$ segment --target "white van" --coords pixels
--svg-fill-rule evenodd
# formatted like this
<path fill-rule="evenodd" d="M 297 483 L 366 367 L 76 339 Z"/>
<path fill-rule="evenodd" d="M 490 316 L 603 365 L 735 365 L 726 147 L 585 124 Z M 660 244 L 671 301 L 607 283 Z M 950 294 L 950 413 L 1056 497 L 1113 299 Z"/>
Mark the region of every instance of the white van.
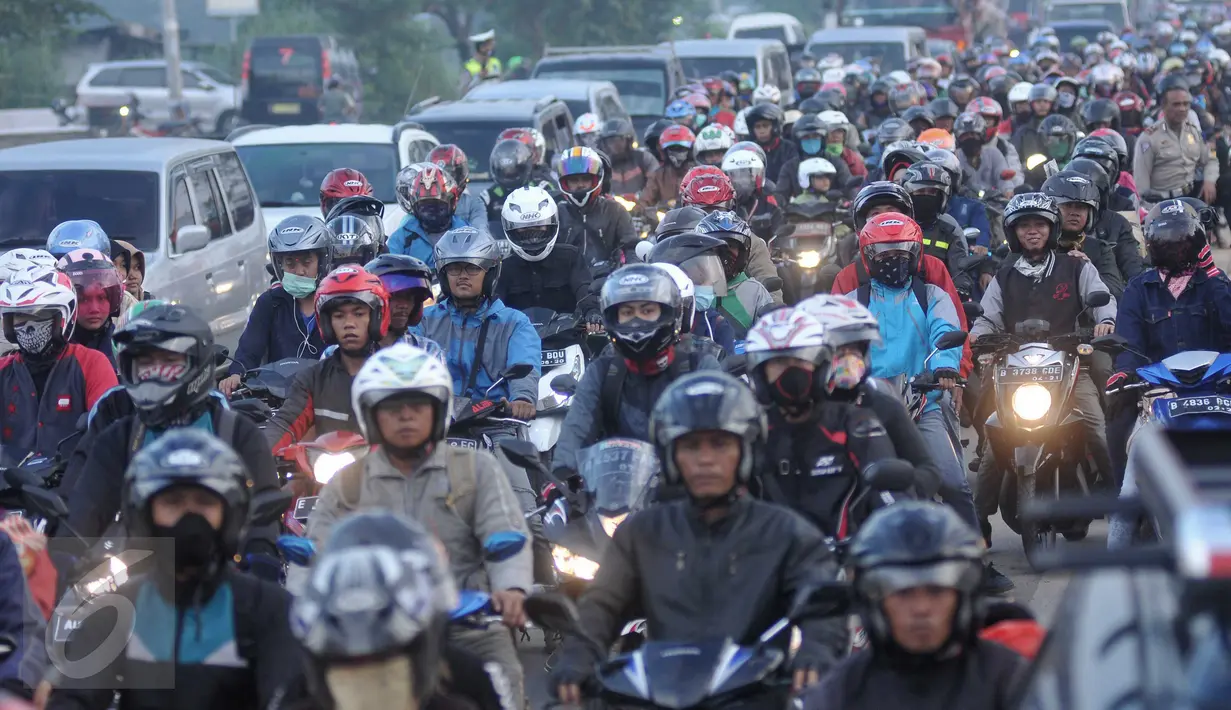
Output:
<path fill-rule="evenodd" d="M 775 39 L 781 42 L 792 52 L 801 50 L 807 41 L 807 35 L 801 22 L 793 15 L 777 12 L 765 12 L 739 15 L 732 20 L 728 30 L 727 39 Z"/>
<path fill-rule="evenodd" d="M 216 335 L 243 330 L 255 299 L 268 287 L 266 229 L 253 188 L 233 146 L 227 142 L 180 138 L 100 138 L 34 144 L 0 150 L 0 251 L 20 247 L 44 248 L 51 228 L 66 220 L 90 219 L 98 222 L 111 238 L 127 241 L 145 254 L 147 270 L 143 286 L 159 298 L 184 303 L 195 309 L 211 326 Z"/>
<path fill-rule="evenodd" d="M 840 55 L 848 63 L 865 58 L 879 61 L 881 77 L 893 70 L 905 70 L 907 65 L 912 59 L 929 56 L 925 31 L 921 27 L 899 26 L 877 26 L 873 27 L 842 27 L 818 30 L 811 37 L 806 51 L 821 59 L 832 52 Z"/>
<path fill-rule="evenodd" d="M 786 47 L 780 40 L 760 39 L 695 39 L 660 43 L 660 47 L 672 49 L 680 62 L 685 76 L 691 80 L 698 80 L 717 75 L 728 70 L 752 75 L 757 86 L 768 84 L 778 87 L 782 93 L 784 103 L 791 98 L 793 86 L 793 75 Z"/>
<path fill-rule="evenodd" d="M 1105 21 L 1111 24 L 1114 32 L 1118 33 L 1132 28 L 1127 0 L 1047 0 L 1044 13 L 1045 23 L 1087 21 Z M 1091 36 L 1089 40 L 1093 42 L 1095 38 Z"/>

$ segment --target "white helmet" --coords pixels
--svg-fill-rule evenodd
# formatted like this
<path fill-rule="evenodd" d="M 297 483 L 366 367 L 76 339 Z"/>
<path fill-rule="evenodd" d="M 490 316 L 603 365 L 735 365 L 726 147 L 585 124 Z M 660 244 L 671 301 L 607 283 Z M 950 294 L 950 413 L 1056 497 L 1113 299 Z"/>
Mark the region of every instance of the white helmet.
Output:
<path fill-rule="evenodd" d="M 753 105 L 761 103 L 769 103 L 778 104 L 781 100 L 781 92 L 778 87 L 769 84 L 765 84 L 756 88 L 753 92 L 751 98 L 751 102 Z"/>
<path fill-rule="evenodd" d="M 831 181 L 836 175 L 836 168 L 830 161 L 824 158 L 815 157 L 804 160 L 800 163 L 798 170 L 798 180 L 800 188 L 807 190 L 810 184 L 810 180 L 813 175 L 827 175 L 831 177 Z"/>
<path fill-rule="evenodd" d="M 49 280 L 26 281 L 11 279 L 0 285 L 0 320 L 5 338 L 11 343 L 21 344 L 25 338 L 19 339 L 14 328 L 14 314 L 38 315 L 50 311 L 58 318 L 58 322 L 53 322 L 52 328 L 42 333 L 42 344 L 32 349 L 36 353 L 43 352 L 56 335 L 56 328 L 61 339 L 67 341 L 71 336 L 75 325 L 77 310 L 76 292 L 67 275 L 58 272 Z M 38 321 L 32 321 L 26 327 L 38 328 Z M 26 273 L 34 273 L 33 268 Z M 39 269 L 37 273 L 46 273 Z"/>
<path fill-rule="evenodd" d="M 824 70 L 822 77 L 822 83 L 842 83 L 847 73 L 846 68 L 839 68 L 835 67 Z"/>
<path fill-rule="evenodd" d="M 895 70 L 886 75 L 885 77 L 891 86 L 898 86 L 904 84 L 909 84 L 913 83 L 913 79 L 908 72 L 901 70 Z"/>
<path fill-rule="evenodd" d="M 1007 95 L 1007 102 L 1011 104 L 1029 101 L 1030 91 L 1033 87 L 1032 83 L 1023 81 L 1016 84 L 1011 88 Z"/>
<path fill-rule="evenodd" d="M 559 218 L 557 204 L 544 189 L 536 186 L 526 186 L 513 191 L 506 199 L 501 212 L 501 222 L 512 251 L 519 257 L 530 262 L 543 261 L 551 252 L 559 234 Z"/>
<path fill-rule="evenodd" d="M 882 340 L 877 319 L 868 309 L 856 300 L 843 296 L 828 294 L 818 294 L 803 300 L 796 304 L 795 308 L 811 315 L 819 321 L 825 329 L 828 344 L 835 349 L 843 345 L 856 342 L 868 342 L 872 344 L 880 344 Z"/>
<path fill-rule="evenodd" d="M 681 299 L 681 311 L 682 317 L 681 332 L 689 332 L 695 313 L 695 288 L 693 282 L 679 266 L 670 263 L 658 262 L 653 265 L 667 272 L 671 277 L 679 290 Z"/>
<path fill-rule="evenodd" d="M 757 153 L 747 150 L 740 150 L 728 154 L 724 159 L 721 166 L 722 171 L 729 177 L 738 198 L 745 199 L 764 185 L 765 162 Z"/>
<path fill-rule="evenodd" d="M 1220 48 L 1214 48 L 1208 52 L 1209 61 L 1214 64 L 1216 68 L 1226 70 L 1231 63 L 1231 54 Z"/>
<path fill-rule="evenodd" d="M 400 394 L 418 393 L 435 401 L 435 421 L 428 441 L 437 442 L 443 440 L 452 415 L 452 377 L 447 367 L 425 350 L 405 343 L 399 342 L 373 353 L 355 376 L 351 386 L 351 403 L 361 431 L 366 440 L 374 444 L 382 443 L 378 427 L 374 421 L 373 410 L 381 401 Z"/>
<path fill-rule="evenodd" d="M 573 128 L 573 137 L 576 144 L 593 148 L 597 146 L 601 126 L 600 121 L 597 115 L 590 112 L 581 114 L 575 121 Z"/>
<path fill-rule="evenodd" d="M 826 132 L 839 129 L 847 130 L 850 123 L 844 112 L 836 110 L 826 110 L 818 113 L 818 118 L 821 122 Z"/>
<path fill-rule="evenodd" d="M 816 318 L 799 309 L 783 308 L 771 312 L 758 319 L 748 332 L 745 344 L 747 364 L 750 370 L 754 370 L 769 360 L 779 357 L 793 357 L 820 365 L 832 349 L 825 339 L 825 328 Z"/>
<path fill-rule="evenodd" d="M 51 253 L 41 249 L 25 248 L 17 248 L 0 255 L 0 284 L 11 279 L 13 274 L 24 270 L 31 265 L 39 265 L 52 270 L 56 269 L 57 260 Z"/>
<path fill-rule="evenodd" d="M 745 137 L 751 135 L 747 123 L 746 114 L 750 108 L 745 108 L 738 111 L 733 122 L 733 130 L 737 137 Z"/>
<path fill-rule="evenodd" d="M 700 162 L 700 154 L 707 152 L 720 151 L 723 155 L 736 142 L 734 132 L 729 128 L 721 124 L 708 124 L 698 133 L 693 146 L 694 157 Z"/>

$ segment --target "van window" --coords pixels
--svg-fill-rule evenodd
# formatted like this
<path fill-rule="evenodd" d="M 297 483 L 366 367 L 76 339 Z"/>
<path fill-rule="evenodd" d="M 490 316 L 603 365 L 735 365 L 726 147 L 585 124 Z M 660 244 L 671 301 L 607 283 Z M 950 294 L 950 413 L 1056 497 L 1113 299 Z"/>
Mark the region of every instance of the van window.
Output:
<path fill-rule="evenodd" d="M 604 61 L 596 59 L 592 61 L 564 62 L 553 62 L 537 67 L 533 78 L 581 79 L 610 81 L 616 86 L 627 110 L 631 115 L 660 117 L 665 109 L 668 79 L 663 68 L 636 66 L 630 66 L 618 60 Z"/>
<path fill-rule="evenodd" d="M 195 225 L 190 195 L 186 178 L 181 174 L 175 180 L 172 197 L 171 228 L 170 240 L 173 246 L 175 243 L 175 236 L 180 228 Z"/>
<path fill-rule="evenodd" d="M 120 79 L 122 70 L 118 68 L 104 69 L 94 76 L 89 83 L 91 87 L 110 87 L 119 86 Z"/>
<path fill-rule="evenodd" d="M 422 140 L 413 141 L 408 145 L 407 152 L 407 164 L 411 164 L 426 161 L 429 154 L 435 146 L 431 141 Z"/>
<path fill-rule="evenodd" d="M 140 68 L 128 68 L 123 70 L 120 85 L 125 87 L 144 88 L 166 88 L 166 69 L 162 67 L 142 67 Z"/>
<path fill-rule="evenodd" d="M 608 120 L 614 118 L 623 118 L 625 113 L 623 109 L 614 96 L 608 93 L 601 96 L 599 104 L 601 116 L 602 120 Z"/>
<path fill-rule="evenodd" d="M 225 196 L 236 232 L 241 231 L 251 226 L 255 220 L 255 200 L 241 162 L 236 154 L 226 153 L 220 156 L 218 171 L 225 189 Z"/>
<path fill-rule="evenodd" d="M 547 153 L 553 157 L 560 143 L 559 136 L 558 121 L 547 120 L 544 121 L 540 130 L 542 132 Z M 550 164 L 551 157 L 546 158 Z"/>
<path fill-rule="evenodd" d="M 143 252 L 159 251 L 159 220 L 161 216 L 160 175 L 155 171 L 75 169 L 24 170 L 4 169 L 0 171 L 0 251 L 18 247 L 44 248 L 49 231 L 58 224 L 67 220 L 90 219 L 97 221 L 111 238 L 128 241 Z"/>
<path fill-rule="evenodd" d="M 721 57 L 681 57 L 680 60 L 686 77 L 693 79 L 701 79 L 712 76 L 716 76 L 725 71 L 730 70 L 739 73 L 749 73 L 753 78 L 756 84 L 768 83 L 768 80 L 760 79 L 758 69 L 756 57 L 744 56 L 725 56 Z"/>
<path fill-rule="evenodd" d="M 784 53 L 774 51 L 771 55 L 771 62 L 779 78 L 778 86 L 784 90 L 790 90 L 794 83 L 789 61 L 788 56 Z"/>
<path fill-rule="evenodd" d="M 209 230 L 213 240 L 223 239 L 232 233 L 229 219 L 226 214 L 219 189 L 209 166 L 199 166 L 193 168 L 190 173 L 192 188 L 200 208 L 202 221 Z"/>
<path fill-rule="evenodd" d="M 782 41 L 784 44 L 788 44 L 788 37 L 784 26 L 775 26 L 771 27 L 761 27 L 738 29 L 734 34 L 735 38 L 744 39 L 766 39 Z"/>
<path fill-rule="evenodd" d="M 259 41 L 253 44 L 250 55 L 249 79 L 250 94 L 264 99 L 273 98 L 303 98 L 310 99 L 319 96 L 323 89 L 322 51 L 318 40 L 307 38 L 289 38 Z"/>

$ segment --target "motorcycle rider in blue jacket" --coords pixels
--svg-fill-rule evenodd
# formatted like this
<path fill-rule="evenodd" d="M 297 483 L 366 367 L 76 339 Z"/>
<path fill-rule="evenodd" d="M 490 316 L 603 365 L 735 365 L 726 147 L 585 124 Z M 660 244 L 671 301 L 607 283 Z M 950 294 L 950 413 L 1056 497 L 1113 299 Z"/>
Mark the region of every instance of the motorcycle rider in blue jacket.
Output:
<path fill-rule="evenodd" d="M 455 214 L 457 204 L 457 191 L 450 174 L 434 164 L 425 167 L 414 179 L 408 189 L 398 189 L 398 202 L 408 214 L 389 238 L 388 251 L 395 254 L 405 254 L 419 259 L 435 269 L 434 247 L 445 232 L 468 225 Z"/>

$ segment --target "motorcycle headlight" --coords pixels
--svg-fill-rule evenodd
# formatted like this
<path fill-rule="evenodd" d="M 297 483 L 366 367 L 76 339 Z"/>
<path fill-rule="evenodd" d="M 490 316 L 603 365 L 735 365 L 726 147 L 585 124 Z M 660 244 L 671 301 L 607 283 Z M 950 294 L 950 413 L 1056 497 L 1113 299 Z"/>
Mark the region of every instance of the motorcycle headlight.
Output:
<path fill-rule="evenodd" d="M 797 262 L 802 268 L 809 269 L 816 268 L 820 263 L 821 257 L 818 251 L 809 250 L 799 254 Z"/>
<path fill-rule="evenodd" d="M 1015 414 L 1020 418 L 1027 421 L 1036 421 L 1043 418 L 1048 412 L 1052 403 L 1052 396 L 1050 391 L 1044 386 L 1037 384 L 1025 384 L 1016 389 L 1012 397 L 1012 408 Z"/>
<path fill-rule="evenodd" d="M 593 579 L 599 567 L 597 563 L 578 555 L 559 545 L 553 545 L 552 551 L 553 559 L 556 569 L 562 573 L 576 578 L 589 581 Z"/>
<path fill-rule="evenodd" d="M 349 450 L 336 453 L 325 452 L 318 455 L 313 463 L 313 475 L 316 481 L 325 485 L 342 468 L 353 463 L 357 460 L 355 454 Z"/>
<path fill-rule="evenodd" d="M 1026 163 L 1027 170 L 1033 170 L 1035 169 L 1047 161 L 1047 157 L 1042 154 L 1033 154 L 1027 158 Z"/>
<path fill-rule="evenodd" d="M 623 513 L 615 516 L 604 516 L 600 514 L 600 522 L 604 531 L 609 537 L 613 536 L 615 531 L 618 527 L 627 517 L 628 513 Z"/>
<path fill-rule="evenodd" d="M 628 200 L 621 196 L 617 195 L 612 198 L 619 204 L 627 211 L 632 211 L 636 206 L 636 202 Z"/>
<path fill-rule="evenodd" d="M 121 117 L 125 117 L 129 116 L 130 112 L 129 106 L 125 105 L 119 108 L 118 113 Z"/>

